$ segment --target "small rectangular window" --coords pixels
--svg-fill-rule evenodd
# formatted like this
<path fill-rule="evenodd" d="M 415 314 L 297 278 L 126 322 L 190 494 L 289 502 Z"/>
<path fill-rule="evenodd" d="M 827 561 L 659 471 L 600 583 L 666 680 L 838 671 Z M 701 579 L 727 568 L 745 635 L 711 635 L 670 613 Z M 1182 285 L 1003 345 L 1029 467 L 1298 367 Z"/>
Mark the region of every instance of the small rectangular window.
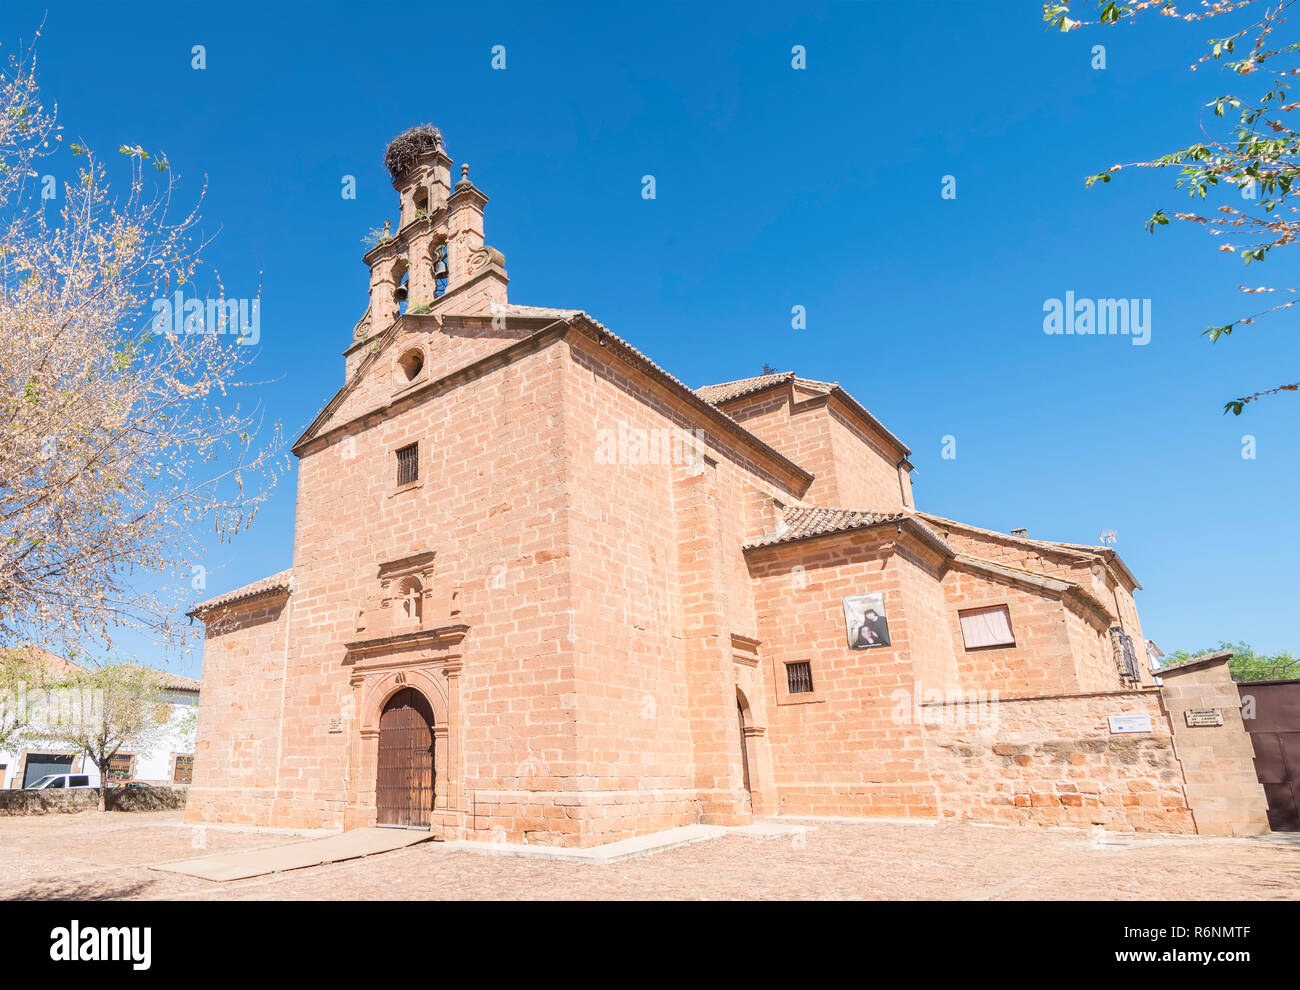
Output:
<path fill-rule="evenodd" d="M 412 444 L 401 448 L 396 451 L 398 469 L 397 476 L 397 483 L 398 487 L 413 483 L 418 480 L 418 444 Z"/>
<path fill-rule="evenodd" d="M 86 775 L 70 776 L 69 783 L 69 787 L 89 787 L 89 777 Z"/>
<path fill-rule="evenodd" d="M 1015 641 L 1010 622 L 1008 608 L 1005 604 L 991 607 L 961 611 L 958 614 L 965 648 L 969 650 L 989 647 L 1014 645 Z"/>
<path fill-rule="evenodd" d="M 813 689 L 811 670 L 811 666 L 809 661 L 786 663 L 788 687 L 788 694 L 812 693 Z"/>
<path fill-rule="evenodd" d="M 188 784 L 192 782 L 193 762 L 193 756 L 177 756 L 176 761 L 173 778 L 175 783 Z"/>

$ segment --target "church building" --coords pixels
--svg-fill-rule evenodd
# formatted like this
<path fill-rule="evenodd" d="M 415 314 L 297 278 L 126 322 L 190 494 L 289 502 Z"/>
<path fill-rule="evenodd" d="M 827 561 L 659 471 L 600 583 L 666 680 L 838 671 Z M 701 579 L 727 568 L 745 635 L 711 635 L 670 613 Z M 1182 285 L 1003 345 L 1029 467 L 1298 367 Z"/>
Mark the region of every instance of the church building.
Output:
<path fill-rule="evenodd" d="M 343 384 L 293 447 L 299 469 L 292 567 L 193 608 L 206 627 L 197 748 L 186 820 L 313 828 L 414 826 L 455 838 L 588 846 L 692 823 L 745 825 L 758 816 L 871 816 L 1229 834 L 1256 830 L 1263 810 L 1190 785 L 1172 706 L 1150 670 L 1134 594 L 1141 586 L 1114 549 L 998 533 L 916 507 L 907 445 L 846 390 L 812 367 L 691 388 L 586 312 L 510 302 L 504 255 L 484 241 L 486 195 L 451 160 L 436 129 L 423 125 L 395 138 L 385 155 L 401 215 L 368 252 L 369 302 L 344 353 Z"/>

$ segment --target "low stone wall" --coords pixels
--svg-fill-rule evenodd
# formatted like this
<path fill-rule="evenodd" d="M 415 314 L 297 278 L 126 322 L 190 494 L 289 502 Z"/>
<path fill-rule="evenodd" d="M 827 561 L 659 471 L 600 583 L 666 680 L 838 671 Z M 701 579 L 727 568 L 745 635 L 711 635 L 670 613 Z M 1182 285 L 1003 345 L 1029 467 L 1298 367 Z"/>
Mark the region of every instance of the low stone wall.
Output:
<path fill-rule="evenodd" d="M 183 809 L 186 805 L 188 794 L 188 787 L 166 787 L 132 788 L 118 788 L 109 791 L 108 810 L 130 812 Z"/>
<path fill-rule="evenodd" d="M 965 717 L 967 706 L 947 703 L 926 705 L 926 744 L 943 817 L 1006 824 L 1087 827 L 1100 825 L 1113 830 L 1188 833 L 1196 831 L 1184 789 L 1184 779 L 1158 689 L 1056 697 L 1009 699 L 980 706 L 979 719 Z M 1148 716 L 1151 732 L 1112 734 L 1108 715 Z"/>
<path fill-rule="evenodd" d="M 33 815 L 68 813 L 98 809 L 99 797 L 97 790 L 82 790 L 34 791 L 9 789 L 0 791 L 0 816 Z"/>
<path fill-rule="evenodd" d="M 0 790 L 0 816 L 59 814 L 73 813 L 99 809 L 99 791 L 95 789 L 40 791 L 14 790 Z M 107 808 L 111 811 L 147 811 L 179 809 L 185 806 L 188 789 L 183 787 L 153 787 L 149 788 L 111 788 L 108 793 Z"/>

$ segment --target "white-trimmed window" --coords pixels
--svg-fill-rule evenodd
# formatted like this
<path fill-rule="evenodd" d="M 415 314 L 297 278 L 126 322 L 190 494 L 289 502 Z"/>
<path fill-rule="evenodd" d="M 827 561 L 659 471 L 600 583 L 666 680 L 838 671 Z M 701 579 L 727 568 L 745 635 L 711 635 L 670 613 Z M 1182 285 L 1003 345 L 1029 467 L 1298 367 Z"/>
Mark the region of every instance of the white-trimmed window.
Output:
<path fill-rule="evenodd" d="M 1015 640 L 1010 621 L 1008 608 L 1005 604 L 989 607 L 959 611 L 958 615 L 965 647 L 967 650 L 1003 646 L 1015 646 Z"/>

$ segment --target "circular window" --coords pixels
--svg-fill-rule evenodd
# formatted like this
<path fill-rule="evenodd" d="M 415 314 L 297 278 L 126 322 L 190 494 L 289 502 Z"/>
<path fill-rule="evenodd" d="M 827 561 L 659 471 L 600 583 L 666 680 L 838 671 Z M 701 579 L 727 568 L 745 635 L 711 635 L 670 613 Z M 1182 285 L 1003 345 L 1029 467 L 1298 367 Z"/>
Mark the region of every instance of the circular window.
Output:
<path fill-rule="evenodd" d="M 424 358 L 422 352 L 417 349 L 412 349 L 404 354 L 398 361 L 400 372 L 407 382 L 414 381 L 422 372 L 424 365 Z"/>

